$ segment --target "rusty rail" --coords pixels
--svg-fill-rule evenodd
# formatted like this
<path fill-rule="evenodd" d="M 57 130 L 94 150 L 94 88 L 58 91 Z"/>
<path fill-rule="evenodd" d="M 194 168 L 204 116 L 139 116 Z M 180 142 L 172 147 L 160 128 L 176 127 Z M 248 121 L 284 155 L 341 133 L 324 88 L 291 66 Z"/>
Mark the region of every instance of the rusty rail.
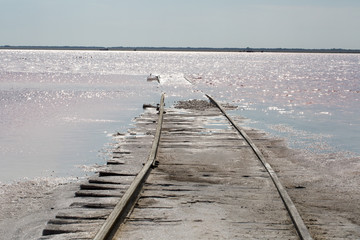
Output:
<path fill-rule="evenodd" d="M 298 211 L 297 210 L 295 205 L 285 189 L 282 185 L 275 172 L 265 158 L 261 152 L 246 133 L 243 129 L 238 126 L 226 112 L 224 108 L 214 99 L 209 95 L 205 95 L 215 104 L 228 120 L 231 124 L 239 133 L 245 140 L 250 146 L 269 174 L 278 191 L 281 198 L 287 210 L 298 233 L 300 238 L 303 240 L 312 240 L 312 238 Z"/>
<path fill-rule="evenodd" d="M 127 215 L 131 210 L 136 202 L 139 194 L 151 170 L 152 166 L 154 166 L 159 142 L 160 140 L 161 131 L 163 119 L 164 107 L 164 94 L 162 94 L 160 102 L 159 115 L 156 131 L 151 150 L 147 161 L 141 171 L 137 175 L 126 192 L 117 204 L 114 209 L 111 213 L 95 236 L 94 240 L 101 240 L 110 239 L 114 236 L 116 232 L 118 227 L 122 224 Z"/>

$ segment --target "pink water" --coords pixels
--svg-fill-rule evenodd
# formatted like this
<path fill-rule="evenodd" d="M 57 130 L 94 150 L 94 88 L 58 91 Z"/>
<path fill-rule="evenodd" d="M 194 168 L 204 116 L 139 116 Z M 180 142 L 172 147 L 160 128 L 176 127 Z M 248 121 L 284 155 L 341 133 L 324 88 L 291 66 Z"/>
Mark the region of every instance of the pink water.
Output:
<path fill-rule="evenodd" d="M 248 117 L 247 125 L 261 129 L 277 137 L 282 137 L 287 139 L 291 147 L 322 153 L 338 153 L 358 156 L 360 152 L 359 146 L 360 124 L 359 102 L 360 88 L 360 55 L 350 54 L 228 53 L 162 52 L 61 51 L 0 50 L 0 182 L 7 182 L 26 178 L 47 177 L 75 177 L 84 175 L 83 167 L 95 164 L 103 164 L 107 157 L 112 140 L 111 135 L 116 132 L 125 132 L 131 125 L 132 119 L 142 112 L 142 103 L 157 103 L 161 92 L 167 92 L 167 105 L 180 98 L 202 98 L 204 92 L 213 95 L 217 100 L 232 103 L 240 107 L 233 114 Z M 160 84 L 146 81 L 146 77 L 149 73 L 161 75 Z"/>

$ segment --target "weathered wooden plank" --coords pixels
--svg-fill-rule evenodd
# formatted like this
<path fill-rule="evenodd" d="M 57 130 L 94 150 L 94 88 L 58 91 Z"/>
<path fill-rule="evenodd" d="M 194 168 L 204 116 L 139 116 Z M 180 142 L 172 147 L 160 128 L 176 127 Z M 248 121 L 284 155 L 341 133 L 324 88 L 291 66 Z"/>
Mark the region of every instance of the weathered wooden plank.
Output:
<path fill-rule="evenodd" d="M 95 235 L 94 233 L 82 232 L 77 232 L 75 233 L 68 233 L 49 235 L 43 236 L 38 240 L 86 240 L 93 239 L 94 235 Z"/>
<path fill-rule="evenodd" d="M 124 160 L 116 159 L 110 159 L 112 160 L 108 160 L 107 163 L 109 165 L 121 165 L 125 164 L 125 161 Z"/>
<path fill-rule="evenodd" d="M 75 199 L 75 201 L 69 206 L 74 207 L 93 208 L 110 208 L 116 205 L 117 203 L 120 199 L 120 197 L 100 197 L 102 198 L 94 197 L 79 197 Z"/>
<path fill-rule="evenodd" d="M 137 174 L 137 172 L 131 172 L 129 173 L 128 171 L 124 170 L 103 170 L 98 172 L 100 177 L 105 176 L 136 176 Z"/>
<path fill-rule="evenodd" d="M 125 164 L 123 165 L 107 165 L 101 168 L 101 170 L 106 171 L 114 171 L 133 172 L 137 172 L 141 170 L 142 166 L 141 164 Z M 135 162 L 135 161 L 132 162 L 139 163 L 140 161 Z M 146 160 L 141 161 L 142 162 Z"/>
<path fill-rule="evenodd" d="M 88 224 L 86 223 L 93 224 L 102 224 L 104 220 L 92 219 L 56 219 L 56 218 L 48 221 L 48 224 L 52 224 L 54 225 L 59 224 L 59 225 L 76 224 Z"/>
<path fill-rule="evenodd" d="M 116 189 L 114 190 L 80 190 L 75 193 L 75 196 L 78 197 L 122 197 L 126 190 L 122 190 Z"/>
<path fill-rule="evenodd" d="M 78 208 L 73 208 L 71 209 L 63 210 L 56 215 L 56 218 L 71 219 L 106 219 L 109 214 L 111 213 L 111 209 L 85 209 L 81 208 L 77 209 Z"/>
<path fill-rule="evenodd" d="M 132 182 L 135 177 L 136 176 L 122 176 L 116 175 L 118 176 L 93 176 L 89 178 L 89 183 L 95 183 L 112 184 L 128 184 Z"/>
<path fill-rule="evenodd" d="M 89 223 L 84 223 L 64 224 L 47 224 L 46 228 L 43 231 L 43 235 L 50 235 L 67 233 L 86 232 L 92 233 L 96 233 L 96 229 L 100 228 L 102 224 L 102 222 L 97 222 L 93 223 L 87 222 Z"/>
<path fill-rule="evenodd" d="M 80 185 L 80 189 L 85 190 L 108 190 L 119 189 L 124 190 L 130 185 L 128 184 L 115 184 L 97 183 L 85 183 Z"/>
<path fill-rule="evenodd" d="M 116 205 L 116 203 L 100 203 L 102 202 L 97 203 L 93 203 L 79 202 L 75 202 L 70 205 L 72 207 L 90 208 L 108 208 L 110 209 L 115 207 Z"/>

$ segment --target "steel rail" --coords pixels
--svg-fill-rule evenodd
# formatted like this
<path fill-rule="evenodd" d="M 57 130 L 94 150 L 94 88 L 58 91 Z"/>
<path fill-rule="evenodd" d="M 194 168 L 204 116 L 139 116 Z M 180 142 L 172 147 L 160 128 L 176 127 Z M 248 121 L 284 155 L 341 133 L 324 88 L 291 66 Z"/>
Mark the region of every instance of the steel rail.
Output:
<path fill-rule="evenodd" d="M 163 121 L 164 107 L 164 94 L 162 94 L 160 102 L 159 115 L 155 136 L 153 141 L 151 150 L 146 163 L 136 177 L 115 207 L 98 232 L 94 238 L 94 240 L 100 240 L 111 239 L 115 235 L 118 228 L 123 222 L 128 214 L 136 203 L 139 194 L 152 168 L 155 164 L 155 160 L 157 152 L 160 139 L 162 125 Z"/>
<path fill-rule="evenodd" d="M 250 138 L 243 129 L 238 126 L 226 112 L 224 108 L 213 98 L 209 95 L 206 94 L 210 101 L 214 103 L 224 115 L 228 120 L 231 124 L 239 133 L 242 136 L 252 149 L 269 174 L 278 191 L 283 202 L 290 216 L 299 236 L 303 240 L 312 240 L 312 238 L 298 211 L 297 210 L 295 205 L 285 189 L 282 185 L 275 172 L 265 158 L 261 152 Z"/>

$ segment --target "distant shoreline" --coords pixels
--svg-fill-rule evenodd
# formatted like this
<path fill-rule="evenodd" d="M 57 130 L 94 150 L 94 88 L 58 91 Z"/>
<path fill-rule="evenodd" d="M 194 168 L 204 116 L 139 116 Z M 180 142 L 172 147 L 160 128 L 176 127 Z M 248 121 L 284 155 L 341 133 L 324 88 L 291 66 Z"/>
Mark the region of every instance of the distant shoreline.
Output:
<path fill-rule="evenodd" d="M 360 53 L 360 49 L 334 49 L 336 48 L 328 49 L 314 49 L 292 48 L 234 48 L 210 48 L 180 47 L 99 47 L 93 46 L 89 47 L 83 46 L 16 46 L 4 45 L 0 47 L 0 49 L 19 50 L 82 50 L 105 51 L 164 51 L 187 52 L 250 52 L 266 52 L 289 53 Z"/>

